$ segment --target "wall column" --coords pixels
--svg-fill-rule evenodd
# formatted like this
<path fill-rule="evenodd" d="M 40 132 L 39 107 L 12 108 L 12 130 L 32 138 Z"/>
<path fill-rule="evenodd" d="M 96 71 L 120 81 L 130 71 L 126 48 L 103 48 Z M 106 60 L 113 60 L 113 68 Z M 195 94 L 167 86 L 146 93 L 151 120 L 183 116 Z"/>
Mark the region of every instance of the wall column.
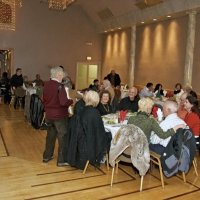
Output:
<path fill-rule="evenodd" d="M 132 87 L 134 84 L 134 80 L 135 72 L 134 74 L 135 68 L 135 62 L 136 46 L 136 25 L 135 25 L 131 27 L 131 40 L 130 55 L 130 63 L 129 67 L 128 82 L 129 87 Z"/>
<path fill-rule="evenodd" d="M 196 20 L 196 11 L 193 11 L 189 13 L 188 28 L 187 42 L 186 51 L 185 65 L 184 76 L 184 85 L 188 85 L 191 86 L 192 84 L 192 78 L 193 64 L 194 46 L 195 38 Z"/>

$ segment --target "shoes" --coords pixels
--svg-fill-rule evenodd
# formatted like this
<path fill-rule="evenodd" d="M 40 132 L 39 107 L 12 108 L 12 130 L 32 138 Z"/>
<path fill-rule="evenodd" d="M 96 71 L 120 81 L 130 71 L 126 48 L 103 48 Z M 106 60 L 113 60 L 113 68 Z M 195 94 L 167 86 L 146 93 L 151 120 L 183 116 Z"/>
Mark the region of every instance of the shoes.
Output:
<path fill-rule="evenodd" d="M 49 158 L 45 158 L 43 159 L 43 163 L 46 163 L 53 159 L 53 157 Z"/>
<path fill-rule="evenodd" d="M 57 166 L 60 167 L 69 166 L 69 163 L 65 162 L 63 163 L 57 163 Z"/>

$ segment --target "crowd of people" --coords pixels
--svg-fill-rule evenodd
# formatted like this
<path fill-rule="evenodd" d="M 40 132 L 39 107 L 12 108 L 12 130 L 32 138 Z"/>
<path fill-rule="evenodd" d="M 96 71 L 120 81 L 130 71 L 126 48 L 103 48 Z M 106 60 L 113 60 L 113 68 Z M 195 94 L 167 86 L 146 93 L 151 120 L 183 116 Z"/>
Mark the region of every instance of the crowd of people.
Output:
<path fill-rule="evenodd" d="M 31 81 L 29 81 L 27 76 L 23 76 L 22 74 L 22 70 L 21 68 L 17 68 L 16 71 L 16 73 L 10 78 L 7 72 L 3 72 L 2 77 L 0 80 L 0 94 L 3 98 L 4 104 L 8 104 L 8 106 L 11 102 L 11 99 L 12 95 L 15 96 L 14 103 L 14 107 L 16 110 L 19 98 L 21 98 L 22 109 L 23 107 L 24 109 L 25 99 L 26 89 L 31 86 L 33 85 L 36 87 L 43 87 L 44 85 L 44 81 L 41 79 L 39 74 L 36 74 L 36 76 L 35 80 Z"/>
<path fill-rule="evenodd" d="M 171 137 L 175 134 L 178 129 L 189 127 L 195 137 L 199 140 L 200 130 L 200 114 L 197 96 L 196 92 L 189 87 L 182 88 L 180 83 L 176 84 L 173 94 L 164 90 L 162 84 L 158 83 L 154 89 L 154 83 L 148 82 L 144 88 L 139 91 L 136 87 L 129 88 L 126 96 L 121 99 L 120 90 L 121 78 L 113 69 L 104 79 L 101 85 L 99 80 L 95 79 L 91 85 L 83 92 L 82 97 L 77 101 L 71 97 L 70 92 L 73 87 L 70 77 L 68 77 L 62 66 L 51 68 L 51 75 L 50 80 L 45 83 L 42 81 L 39 74 L 36 75 L 36 79 L 32 82 L 37 86 L 44 86 L 43 91 L 43 101 L 47 126 L 47 132 L 46 143 L 42 161 L 46 163 L 53 159 L 53 157 L 56 141 L 58 138 L 58 146 L 57 167 L 69 165 L 83 169 L 85 164 L 88 160 L 95 166 L 100 164 L 105 154 L 109 152 L 110 144 L 112 138 L 111 133 L 106 133 L 102 119 L 102 116 L 124 110 L 134 113 L 128 120 L 128 124 L 133 124 L 140 128 L 146 136 L 149 144 L 149 148 L 157 153 L 161 154 L 169 142 Z M 4 93 L 4 103 L 10 103 L 10 90 L 17 92 L 18 88 L 23 88 L 25 83 L 21 68 L 18 68 L 10 80 L 7 73 L 4 73 L 0 83 Z M 152 114 L 152 110 L 157 106 L 162 110 L 163 116 L 162 122 L 158 123 L 156 116 Z M 74 110 L 73 115 L 69 114 L 69 108 L 73 106 Z M 162 104 L 157 105 L 157 100 L 161 100 Z M 17 105 L 15 101 L 14 107 Z"/>
<path fill-rule="evenodd" d="M 55 136 L 57 136 L 59 140 L 64 140 L 67 148 L 64 149 L 66 157 L 61 162 L 59 156 L 57 162 L 58 166 L 64 166 L 69 164 L 78 168 L 83 169 L 88 159 L 92 165 L 99 165 L 103 158 L 105 153 L 109 151 L 110 142 L 112 138 L 111 134 L 105 131 L 104 125 L 102 120 L 102 116 L 124 110 L 134 113 L 128 120 L 128 124 L 133 124 L 140 128 L 146 136 L 149 143 L 149 148 L 157 153 L 161 154 L 173 135 L 174 135 L 179 128 L 185 128 L 188 126 L 192 131 L 195 136 L 199 136 L 200 124 L 198 102 L 194 91 L 182 89 L 181 84 L 177 84 L 173 95 L 170 96 L 163 101 L 163 97 L 167 96 L 167 92 L 162 88 L 162 84 L 158 83 L 154 89 L 152 82 L 147 83 L 145 87 L 139 92 L 136 87 L 129 88 L 127 96 L 115 102 L 116 93 L 115 91 L 118 87 L 120 83 L 119 74 L 118 77 L 113 69 L 109 76 L 105 77 L 101 86 L 99 80 L 95 79 L 92 85 L 91 85 L 85 90 L 81 99 L 76 102 L 72 102 L 68 93 L 63 87 L 62 90 L 65 94 L 65 104 L 61 101 L 60 94 L 57 89 L 59 84 L 61 84 L 61 79 L 51 77 L 50 82 L 56 82 L 57 86 L 54 89 L 48 90 L 44 86 L 44 103 L 46 112 L 55 113 L 55 116 L 46 115 L 47 122 L 51 121 L 47 132 L 46 147 L 45 152 L 48 152 L 47 148 L 51 149 L 48 154 L 44 153 L 43 161 L 47 162 L 52 159 L 55 145 Z M 54 120 L 61 120 L 58 113 L 64 110 L 63 105 L 67 109 L 72 103 L 74 106 L 74 112 L 73 116 L 69 116 L 66 111 L 62 118 L 69 118 L 69 121 L 64 125 L 68 124 L 68 133 L 65 133 L 68 137 L 59 137 L 63 134 L 62 129 L 56 128 Z M 152 114 L 152 108 L 157 105 L 155 99 L 159 99 L 164 102 L 161 107 L 164 117 L 160 125 L 157 120 Z M 59 152 L 62 151 L 62 146 L 63 142 L 59 141 Z M 52 132 L 52 125 L 54 128 L 53 136 L 51 136 Z M 48 92 L 50 96 L 46 98 Z M 63 70 L 58 67 L 61 71 Z"/>

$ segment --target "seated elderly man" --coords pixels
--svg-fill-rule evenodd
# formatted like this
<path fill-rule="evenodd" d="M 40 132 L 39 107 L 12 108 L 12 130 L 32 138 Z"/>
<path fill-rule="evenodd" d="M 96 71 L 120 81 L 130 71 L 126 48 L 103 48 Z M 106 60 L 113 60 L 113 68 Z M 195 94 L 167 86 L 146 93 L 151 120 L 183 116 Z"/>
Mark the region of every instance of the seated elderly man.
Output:
<path fill-rule="evenodd" d="M 153 91 L 153 83 L 149 82 L 150 83 L 147 83 L 145 87 L 141 90 L 139 96 L 140 94 L 140 98 L 147 97 L 153 97 L 154 96 Z"/>
<path fill-rule="evenodd" d="M 164 130 L 162 131 L 166 131 L 178 125 L 186 125 L 186 124 L 177 114 L 178 109 L 178 105 L 175 101 L 171 101 L 169 100 L 165 102 L 163 106 L 163 114 L 165 118 L 160 124 L 160 127 Z M 150 139 L 151 144 L 150 145 L 150 150 L 151 150 L 159 154 L 161 154 L 169 142 L 171 138 L 171 136 L 165 139 L 160 138 L 156 133 L 152 132 Z"/>
<path fill-rule="evenodd" d="M 139 97 L 137 95 L 137 88 L 133 87 L 131 88 L 130 88 L 128 93 L 128 97 L 126 97 L 122 99 L 121 100 L 118 106 L 118 110 L 130 110 L 132 112 L 137 112 L 138 110 L 138 105 Z"/>

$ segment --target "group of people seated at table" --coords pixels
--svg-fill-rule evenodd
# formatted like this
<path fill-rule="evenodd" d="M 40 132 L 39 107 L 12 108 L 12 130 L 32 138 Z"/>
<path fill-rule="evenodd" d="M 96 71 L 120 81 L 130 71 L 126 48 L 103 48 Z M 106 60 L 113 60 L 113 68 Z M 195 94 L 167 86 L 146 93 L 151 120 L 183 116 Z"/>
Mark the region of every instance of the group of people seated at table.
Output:
<path fill-rule="evenodd" d="M 200 115 L 198 107 L 198 102 L 191 92 L 186 91 L 180 95 L 180 102 L 168 99 L 163 102 L 162 109 L 164 117 L 163 121 L 160 124 L 152 114 L 152 108 L 155 106 L 156 102 L 153 97 L 155 97 L 154 92 L 155 91 L 157 96 L 164 94 L 161 83 L 153 90 L 153 83 L 147 83 L 143 90 L 140 91 L 139 96 L 137 88 L 131 87 L 128 92 L 128 96 L 120 100 L 117 106 L 117 111 L 126 110 L 134 113 L 128 120 L 128 124 L 133 124 L 140 128 L 144 133 L 149 143 L 150 149 L 160 154 L 166 146 L 170 139 L 170 137 L 174 135 L 179 128 L 186 128 L 187 125 L 192 130 L 193 134 L 199 137 L 200 127 Z M 114 98 L 112 92 L 113 87 L 107 78 L 103 82 L 103 87 L 99 93 L 92 88 L 85 91 L 82 99 L 75 103 L 74 108 L 74 115 L 70 117 L 69 122 L 68 133 L 64 132 L 67 137 L 66 145 L 67 149 L 66 158 L 63 157 L 62 163 L 58 161 L 58 166 L 65 166 L 69 164 L 78 168 L 83 169 L 88 159 L 92 165 L 98 166 L 103 159 L 104 155 L 108 152 L 112 137 L 111 133 L 106 132 L 104 126 L 102 116 L 115 112 L 111 103 Z M 55 88 L 55 95 L 52 94 L 52 87 L 44 88 L 44 101 L 46 98 L 45 109 L 51 113 L 51 109 L 55 109 L 55 107 L 49 107 L 49 102 L 47 101 L 50 96 L 58 102 L 60 93 L 56 88 L 58 87 L 62 87 L 62 93 L 71 106 L 72 102 L 70 99 L 68 89 L 66 89 L 67 95 L 64 95 L 64 90 L 63 85 L 60 83 L 63 76 L 63 70 L 58 67 L 52 70 L 52 77 L 49 84 L 54 84 L 55 81 L 59 80 Z M 48 157 L 45 153 L 44 161 L 47 162 L 52 158 L 52 147 Z M 53 119 L 51 128 L 52 130 L 53 123 L 58 123 Z M 47 152 L 48 145 L 47 144 L 45 152 Z M 64 105 L 64 104 L 59 107 L 60 110 Z"/>
<path fill-rule="evenodd" d="M 162 105 L 162 110 L 164 117 L 163 121 L 159 124 L 157 120 L 152 115 L 152 109 L 156 103 L 152 98 L 154 96 L 153 93 L 157 91 L 156 94 L 163 95 L 162 86 L 160 83 L 154 90 L 152 83 L 148 83 L 142 91 L 138 94 L 137 88 L 133 87 L 129 89 L 127 97 L 121 99 L 117 107 L 117 110 L 127 110 L 131 112 L 135 112 L 133 116 L 128 119 L 128 124 L 133 124 L 137 126 L 142 129 L 148 140 L 150 149 L 157 153 L 161 154 L 167 145 L 170 140 L 171 136 L 174 135 L 179 128 L 186 128 L 186 126 L 192 129 L 193 135 L 199 136 L 200 128 L 200 115 L 198 107 L 198 102 L 196 97 L 192 96 L 192 93 L 183 92 L 180 97 L 181 101 L 178 103 L 174 100 L 167 99 Z M 87 117 L 87 121 L 84 123 L 85 131 L 92 133 L 86 128 L 91 127 L 94 132 L 98 130 L 102 131 L 101 136 L 106 138 L 104 132 L 102 120 L 100 116 L 106 115 L 114 112 L 111 103 L 112 98 L 110 92 L 104 88 L 99 94 L 99 102 L 95 105 L 90 105 L 90 109 L 95 110 L 95 117 L 88 114 L 89 115 L 83 117 L 82 113 L 89 113 L 88 104 L 84 101 L 88 101 L 84 98 L 90 95 L 91 91 L 86 91 L 83 97 L 83 99 L 78 101 L 75 106 L 75 116 L 78 112 L 81 119 L 85 121 Z M 106 84 L 106 88 L 111 87 Z M 94 118 L 96 123 L 93 122 Z M 182 116 L 184 111 L 184 117 Z M 105 146 L 104 148 L 104 154 L 105 152 Z"/>
<path fill-rule="evenodd" d="M 0 80 L 0 95 L 3 96 L 5 105 L 6 104 L 10 104 L 12 94 L 15 95 L 14 106 L 15 109 L 17 106 L 18 101 L 18 97 L 21 98 L 22 102 L 22 108 L 24 108 L 25 98 L 26 89 L 31 86 L 32 86 L 32 84 L 36 87 L 42 87 L 44 86 L 44 82 L 41 79 L 39 74 L 36 74 L 36 76 L 35 80 L 31 81 L 29 81 L 27 76 L 23 76 L 22 73 L 22 69 L 17 67 L 16 72 L 10 79 L 8 72 L 3 72 L 2 76 Z"/>

